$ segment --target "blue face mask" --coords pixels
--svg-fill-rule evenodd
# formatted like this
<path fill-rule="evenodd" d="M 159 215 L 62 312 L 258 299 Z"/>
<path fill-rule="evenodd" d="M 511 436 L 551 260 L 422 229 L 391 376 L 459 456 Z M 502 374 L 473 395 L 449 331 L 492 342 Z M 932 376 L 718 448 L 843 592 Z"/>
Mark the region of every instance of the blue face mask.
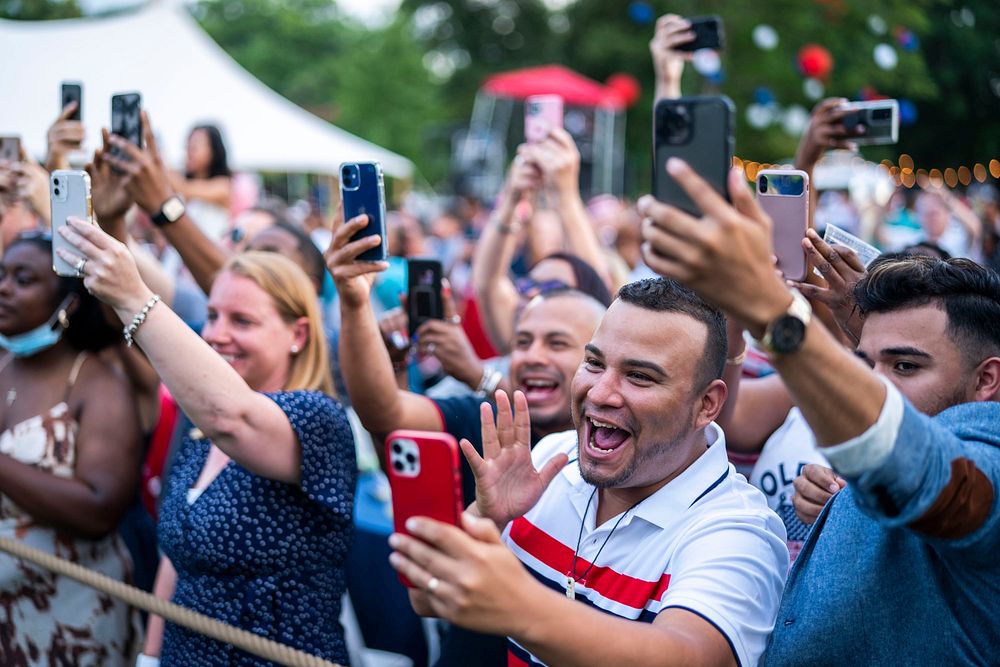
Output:
<path fill-rule="evenodd" d="M 60 339 L 67 325 L 65 307 L 69 298 L 63 301 L 49 320 L 33 330 L 24 333 L 9 337 L 0 334 L 0 347 L 4 348 L 16 357 L 30 357 L 55 345 Z"/>

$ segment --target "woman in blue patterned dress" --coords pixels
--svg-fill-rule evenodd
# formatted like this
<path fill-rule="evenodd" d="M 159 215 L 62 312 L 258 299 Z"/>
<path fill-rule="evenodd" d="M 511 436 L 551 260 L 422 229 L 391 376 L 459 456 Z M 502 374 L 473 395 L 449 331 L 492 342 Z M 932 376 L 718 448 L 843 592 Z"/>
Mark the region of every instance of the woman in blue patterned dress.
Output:
<path fill-rule="evenodd" d="M 321 322 L 312 285 L 298 265 L 274 253 L 248 253 L 232 258 L 216 278 L 208 300 L 208 320 L 200 339 L 143 285 L 127 248 L 98 229 L 72 220 L 66 239 L 80 252 L 64 254 L 74 265 L 84 257 L 84 286 L 115 309 L 176 399 L 195 426 L 177 451 L 162 502 L 159 536 L 163 556 L 154 592 L 186 607 L 343 665 L 348 659 L 339 618 L 341 596 L 345 589 L 344 564 L 350 542 L 356 469 L 353 440 L 344 411 L 333 398 Z M 259 665 L 265 661 L 221 643 L 153 617 L 150 621 L 144 655 L 159 656 L 163 665 Z"/>

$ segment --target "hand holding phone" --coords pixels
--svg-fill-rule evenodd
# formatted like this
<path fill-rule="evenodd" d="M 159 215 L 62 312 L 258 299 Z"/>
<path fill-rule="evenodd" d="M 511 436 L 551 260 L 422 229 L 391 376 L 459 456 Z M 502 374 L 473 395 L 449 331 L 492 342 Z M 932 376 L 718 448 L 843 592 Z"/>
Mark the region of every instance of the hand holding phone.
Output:
<path fill-rule="evenodd" d="M 527 143 L 538 143 L 546 139 L 553 128 L 562 128 L 564 120 L 564 105 L 563 98 L 557 95 L 536 95 L 525 98 L 525 114 L 524 127 L 525 139 Z"/>
<path fill-rule="evenodd" d="M 350 242 L 377 235 L 382 240 L 378 245 L 363 252 L 356 259 L 371 262 L 385 261 L 388 255 L 388 246 L 385 223 L 386 213 L 383 172 L 378 162 L 348 162 L 340 165 L 340 175 L 341 199 L 343 204 L 344 220 L 348 221 L 362 214 L 368 215 L 368 225 L 350 238 Z"/>
<path fill-rule="evenodd" d="M 888 99 L 863 102 L 851 102 L 839 107 L 848 112 L 841 119 L 841 123 L 846 131 L 847 135 L 855 144 L 877 145 L 894 144 L 898 142 L 899 119 L 899 109 L 897 100 Z"/>
<path fill-rule="evenodd" d="M 394 531 L 407 535 L 406 523 L 411 517 L 420 516 L 429 518 L 459 527 L 462 510 L 462 491 L 458 447 L 454 438 L 447 433 L 398 430 L 388 435 L 385 443 L 388 476 L 392 492 Z M 401 582 L 408 587 L 414 586 L 400 575 Z"/>
<path fill-rule="evenodd" d="M 50 195 L 52 218 L 52 237 L 53 269 L 57 275 L 68 277 L 81 277 L 78 268 L 69 264 L 57 254 L 60 247 L 78 255 L 77 250 L 66 241 L 58 231 L 60 227 L 66 226 L 68 217 L 72 216 L 94 223 L 93 216 L 90 178 L 88 172 L 76 170 L 55 170 L 50 177 Z"/>
<path fill-rule="evenodd" d="M 805 281 L 807 268 L 806 255 L 802 245 L 808 226 L 809 202 L 809 182 L 807 173 L 799 170 L 761 170 L 757 176 L 757 199 L 764 212 L 768 214 L 772 221 L 772 236 L 774 253 L 777 259 L 777 267 L 788 280 Z"/>
<path fill-rule="evenodd" d="M 728 173 L 732 165 L 734 116 L 734 105 L 727 96 L 712 97 L 683 97 L 675 99 L 661 99 L 656 105 L 654 112 L 654 193 L 657 199 L 681 209 L 693 215 L 700 216 L 698 208 L 683 189 L 667 172 L 666 163 L 669 158 L 678 157 L 686 162 L 728 200 Z"/>

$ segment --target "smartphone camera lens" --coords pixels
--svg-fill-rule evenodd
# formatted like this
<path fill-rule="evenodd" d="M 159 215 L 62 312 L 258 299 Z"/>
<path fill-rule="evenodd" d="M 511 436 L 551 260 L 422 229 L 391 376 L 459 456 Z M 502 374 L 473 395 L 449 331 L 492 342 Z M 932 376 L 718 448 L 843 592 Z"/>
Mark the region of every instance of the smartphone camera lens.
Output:
<path fill-rule="evenodd" d="M 392 445 L 392 451 L 397 454 L 402 454 L 403 449 L 400 443 L 396 442 L 395 441 Z"/>
<path fill-rule="evenodd" d="M 57 186 L 54 190 L 54 194 L 57 196 L 61 195 L 60 194 L 60 190 Z"/>
<path fill-rule="evenodd" d="M 768 179 L 766 176 L 762 176 L 760 180 L 760 190 L 763 194 L 768 191 Z"/>
<path fill-rule="evenodd" d="M 343 166 L 341 173 L 341 178 L 344 189 L 349 190 L 357 190 L 360 186 L 360 168 L 355 164 Z"/>
<path fill-rule="evenodd" d="M 416 462 L 416 456 L 412 453 L 407 453 L 405 458 L 408 463 L 412 465 Z"/>
<path fill-rule="evenodd" d="M 60 184 L 60 182 L 58 178 L 54 178 L 53 181 L 54 185 L 59 186 Z"/>
<path fill-rule="evenodd" d="M 393 462 L 393 468 L 397 471 L 402 472 L 404 469 L 404 465 L 402 461 L 397 459 L 396 458 Z"/>

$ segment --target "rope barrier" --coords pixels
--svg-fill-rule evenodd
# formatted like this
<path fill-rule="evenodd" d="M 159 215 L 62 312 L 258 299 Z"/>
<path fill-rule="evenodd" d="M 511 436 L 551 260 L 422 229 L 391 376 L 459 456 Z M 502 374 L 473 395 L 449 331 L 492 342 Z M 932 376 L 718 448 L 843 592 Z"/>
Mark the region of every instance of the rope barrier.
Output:
<path fill-rule="evenodd" d="M 159 598 L 132 586 L 7 537 L 0 537 L 0 550 L 18 558 L 28 561 L 120 599 L 133 606 L 219 641 L 230 644 L 249 653 L 288 667 L 341 667 L 331 662 L 260 636 Z"/>

